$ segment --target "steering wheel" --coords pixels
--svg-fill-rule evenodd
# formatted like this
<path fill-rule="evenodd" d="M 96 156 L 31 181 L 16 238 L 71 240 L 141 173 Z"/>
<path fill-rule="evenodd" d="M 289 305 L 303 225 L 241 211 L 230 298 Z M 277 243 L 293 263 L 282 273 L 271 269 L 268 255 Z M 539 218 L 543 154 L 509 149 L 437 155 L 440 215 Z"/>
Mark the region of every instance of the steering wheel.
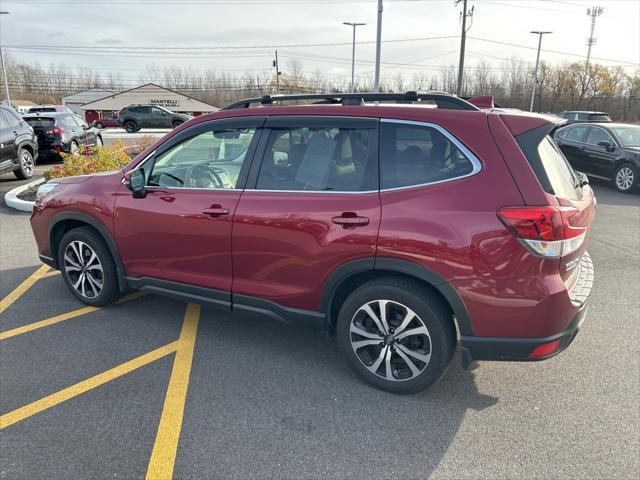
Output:
<path fill-rule="evenodd" d="M 188 168 L 185 174 L 185 187 L 198 188 L 224 188 L 224 184 L 218 173 L 211 169 L 206 165 L 198 164 L 199 165 L 194 165 Z"/>

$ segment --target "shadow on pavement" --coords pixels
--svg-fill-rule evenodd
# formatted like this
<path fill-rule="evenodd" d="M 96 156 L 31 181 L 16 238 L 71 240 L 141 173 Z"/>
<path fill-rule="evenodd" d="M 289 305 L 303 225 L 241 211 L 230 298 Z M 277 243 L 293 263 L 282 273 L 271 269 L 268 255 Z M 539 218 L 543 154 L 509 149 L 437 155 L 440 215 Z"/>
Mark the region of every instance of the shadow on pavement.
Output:
<path fill-rule="evenodd" d="M 353 372 L 339 351 L 335 339 L 327 339 L 323 332 L 292 328 L 259 318 L 233 318 L 204 310 L 198 335 L 181 440 L 175 473 L 177 478 L 199 478 L 206 472 L 214 476 L 216 471 L 233 478 L 380 478 L 393 472 L 396 478 L 426 478 L 437 466 L 453 441 L 468 409 L 483 410 L 496 404 L 498 399 L 478 393 L 472 371 L 462 371 L 457 354 L 443 379 L 429 390 L 416 395 L 398 396 L 377 390 L 362 382 Z"/>

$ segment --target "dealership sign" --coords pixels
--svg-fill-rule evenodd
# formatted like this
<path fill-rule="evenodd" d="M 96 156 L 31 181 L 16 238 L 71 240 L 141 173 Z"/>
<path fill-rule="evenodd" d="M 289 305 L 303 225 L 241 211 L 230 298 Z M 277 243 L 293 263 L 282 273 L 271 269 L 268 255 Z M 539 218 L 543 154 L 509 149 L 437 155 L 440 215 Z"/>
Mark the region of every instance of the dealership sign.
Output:
<path fill-rule="evenodd" d="M 180 106 L 180 103 L 178 99 L 150 99 L 149 102 L 150 105 L 155 105 L 165 107 L 171 107 L 175 108 Z"/>

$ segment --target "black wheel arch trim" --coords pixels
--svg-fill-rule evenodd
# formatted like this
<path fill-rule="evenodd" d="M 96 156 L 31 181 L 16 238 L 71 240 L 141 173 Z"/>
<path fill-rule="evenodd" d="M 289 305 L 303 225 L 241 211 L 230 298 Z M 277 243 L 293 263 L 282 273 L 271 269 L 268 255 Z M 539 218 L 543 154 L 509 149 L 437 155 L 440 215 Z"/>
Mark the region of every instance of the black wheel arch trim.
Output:
<path fill-rule="evenodd" d="M 424 282 L 432 286 L 447 300 L 453 311 L 461 335 L 473 336 L 473 328 L 465 304 L 453 286 L 437 273 L 423 266 L 404 260 L 382 257 L 371 257 L 350 261 L 337 268 L 329 277 L 325 283 L 320 302 L 320 312 L 327 314 L 327 322 L 334 321 L 330 317 L 330 308 L 337 290 L 342 283 L 353 275 L 370 271 L 388 271 L 408 275 Z M 331 324 L 327 326 L 331 332 Z"/>
<path fill-rule="evenodd" d="M 105 225 L 97 219 L 91 215 L 77 212 L 63 212 L 54 216 L 49 224 L 48 233 L 49 250 L 54 263 L 55 268 L 59 268 L 59 263 L 57 257 L 57 249 L 54 249 L 53 242 L 53 233 L 56 225 L 65 221 L 71 220 L 85 223 L 97 230 L 105 242 L 112 256 L 116 265 L 116 271 L 120 290 L 123 291 L 128 288 L 126 280 L 126 273 L 120 257 L 114 240 Z"/>

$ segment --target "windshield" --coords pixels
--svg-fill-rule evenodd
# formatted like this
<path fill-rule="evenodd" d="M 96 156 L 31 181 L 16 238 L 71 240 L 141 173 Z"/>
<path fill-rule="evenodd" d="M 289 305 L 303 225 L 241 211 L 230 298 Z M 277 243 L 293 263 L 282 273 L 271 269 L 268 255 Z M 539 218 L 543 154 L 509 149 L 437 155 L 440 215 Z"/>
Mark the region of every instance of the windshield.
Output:
<path fill-rule="evenodd" d="M 621 145 L 625 147 L 640 147 L 640 126 L 617 126 L 611 128 Z"/>

